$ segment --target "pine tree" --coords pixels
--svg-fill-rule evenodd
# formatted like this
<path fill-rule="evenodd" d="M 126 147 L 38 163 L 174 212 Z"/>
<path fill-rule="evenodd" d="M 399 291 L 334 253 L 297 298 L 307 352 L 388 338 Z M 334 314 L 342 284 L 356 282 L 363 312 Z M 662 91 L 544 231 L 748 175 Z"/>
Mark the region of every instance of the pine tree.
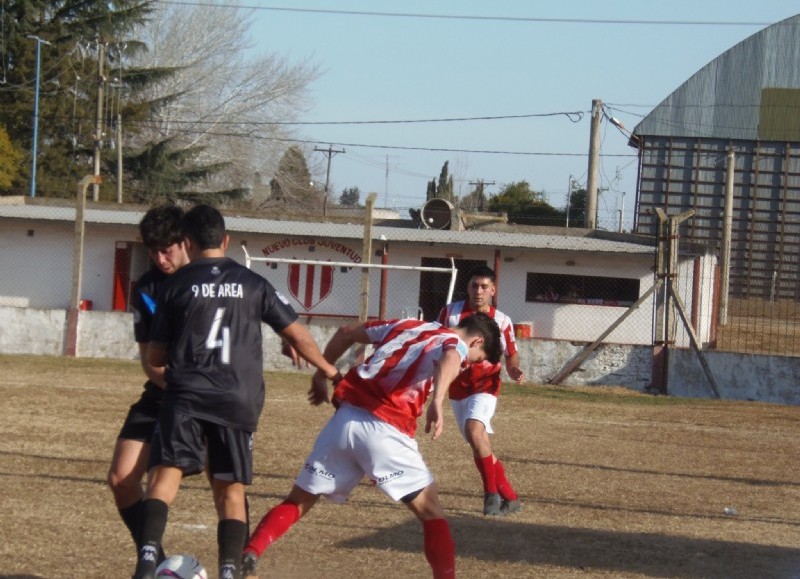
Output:
<path fill-rule="evenodd" d="M 435 198 L 444 199 L 455 204 L 457 200 L 454 193 L 454 183 L 453 178 L 449 173 L 449 161 L 445 161 L 442 167 L 438 181 L 434 180 L 429 181 L 427 185 L 426 198 L 428 201 Z"/>
<path fill-rule="evenodd" d="M 270 183 L 271 193 L 269 201 L 278 201 L 286 204 L 297 210 L 307 210 L 316 208 L 321 204 L 323 199 L 313 186 L 305 157 L 299 146 L 294 145 L 289 147 L 282 157 L 277 170 Z"/>
<path fill-rule="evenodd" d="M 17 148 L 26 152 L 27 161 L 12 185 L 16 193 L 22 193 L 30 182 L 36 70 L 36 38 L 40 39 L 38 144 L 36 190 L 44 197 L 74 197 L 76 184 L 83 176 L 93 173 L 94 150 L 99 150 L 104 185 L 100 189 L 100 200 L 110 200 L 116 198 L 117 154 L 116 130 L 124 128 L 123 163 L 126 201 L 150 202 L 154 199 L 174 199 L 186 198 L 216 201 L 243 196 L 245 189 L 218 190 L 213 194 L 201 194 L 198 187 L 225 164 L 219 163 L 197 163 L 202 147 L 176 147 L 173 135 L 141 133 L 155 112 L 181 95 L 162 95 L 157 99 L 148 99 L 146 88 L 175 74 L 176 69 L 167 67 L 137 68 L 131 64 L 146 46 L 136 38 L 153 10 L 153 0 L 115 0 L 108 2 L 87 2 L 79 0 L 6 0 L 1 24 L 6 41 L 4 69 L 7 75 L 6 89 L 0 89 L 0 124 L 7 127 L 10 138 Z M 102 105 L 101 123 L 97 123 L 98 103 Z"/>
<path fill-rule="evenodd" d="M 31 160 L 37 71 L 39 82 L 37 188 L 46 196 L 74 196 L 75 184 L 82 176 L 92 173 L 91 163 L 95 140 L 95 121 L 99 75 L 99 57 L 107 48 L 108 62 L 112 67 L 121 53 L 115 46 L 122 42 L 129 43 L 129 50 L 140 48 L 126 36 L 136 25 L 144 21 L 151 9 L 149 0 L 116 0 L 112 2 L 83 2 L 76 0 L 10 0 L 5 3 L 1 25 L 6 43 L 3 56 L 6 75 L 6 88 L 0 92 L 0 122 L 7 127 L 12 142 L 27 153 L 27 161 Z M 15 188 L 20 192 L 30 181 L 30 163 L 26 163 L 15 182 Z M 37 70 L 36 61 L 37 44 L 40 50 L 41 63 Z M 103 144 L 107 143 L 106 135 L 96 135 Z"/>
<path fill-rule="evenodd" d="M 344 188 L 339 198 L 339 204 L 343 206 L 354 207 L 358 207 L 360 199 L 360 191 L 358 187 L 354 186 L 355 187 Z"/>

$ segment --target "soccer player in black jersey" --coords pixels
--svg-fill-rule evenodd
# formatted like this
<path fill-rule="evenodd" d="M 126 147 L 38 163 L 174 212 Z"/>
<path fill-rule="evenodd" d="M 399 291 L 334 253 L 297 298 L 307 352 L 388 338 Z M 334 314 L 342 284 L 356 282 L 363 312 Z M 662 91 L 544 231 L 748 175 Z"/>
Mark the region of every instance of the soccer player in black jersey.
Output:
<path fill-rule="evenodd" d="M 107 479 L 120 515 L 135 541 L 143 496 L 141 482 L 147 469 L 151 438 L 161 405 L 163 389 L 163 370 L 152 367 L 149 363 L 147 352 L 151 325 L 160 288 L 166 278 L 188 262 L 181 226 L 183 211 L 176 206 L 162 205 L 149 209 L 140 222 L 139 231 L 153 266 L 139 279 L 134 288 L 132 298 L 134 321 L 134 336 L 139 348 L 141 365 L 147 378 L 141 397 L 130 408 L 117 439 Z"/>
<path fill-rule="evenodd" d="M 252 440 L 264 402 L 261 321 L 265 322 L 301 355 L 331 380 L 340 376 L 335 366 L 326 361 L 314 340 L 285 300 L 264 278 L 224 255 L 229 240 L 221 213 L 207 205 L 198 205 L 187 212 L 182 224 L 190 263 L 174 274 L 165 285 L 158 302 L 149 350 L 150 362 L 156 367 L 166 367 L 164 403 L 153 441 L 139 545 L 139 553 L 134 579 L 151 579 L 154 575 L 157 554 L 166 527 L 169 506 L 176 496 L 183 476 L 199 473 L 207 460 L 218 517 L 219 579 L 240 579 L 242 553 L 247 537 L 244 487 L 252 482 Z"/>

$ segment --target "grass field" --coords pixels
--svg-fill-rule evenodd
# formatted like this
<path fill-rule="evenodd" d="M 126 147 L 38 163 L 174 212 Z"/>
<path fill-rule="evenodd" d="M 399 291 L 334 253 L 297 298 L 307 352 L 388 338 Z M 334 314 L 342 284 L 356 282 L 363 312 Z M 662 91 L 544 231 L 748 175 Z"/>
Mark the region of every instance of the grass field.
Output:
<path fill-rule="evenodd" d="M 436 476 L 456 543 L 459 578 L 673 577 L 678 578 L 800 578 L 800 409 L 766 404 L 652 397 L 618 389 L 575 389 L 529 386 L 505 388 L 495 419 L 494 445 L 523 501 L 523 511 L 510 517 L 487 519 L 480 514 L 483 497 L 467 445 L 460 438 L 449 413 L 444 436 L 434 443 L 419 433 L 421 449 Z M 105 478 L 116 434 L 129 404 L 137 398 L 143 381 L 137 362 L 0 355 L 0 463 L 2 518 L 0 578 L 127 578 L 134 569 L 134 548 L 117 514 Z M 260 578 L 399 579 L 431 576 L 422 552 L 422 528 L 407 510 L 364 483 L 343 507 L 324 501 L 266 553 L 260 564 Z M 305 402 L 308 375 L 269 373 L 266 405 L 256 444 L 256 477 L 250 491 L 252 515 L 257 519 L 284 496 L 331 408 L 312 408 Z M 192 553 L 208 565 L 211 577 L 216 577 L 216 523 L 207 484 L 200 476 L 187 479 L 171 512 L 165 544 L 169 553 Z M 724 514 L 726 506 L 736 510 L 734 517 Z"/>

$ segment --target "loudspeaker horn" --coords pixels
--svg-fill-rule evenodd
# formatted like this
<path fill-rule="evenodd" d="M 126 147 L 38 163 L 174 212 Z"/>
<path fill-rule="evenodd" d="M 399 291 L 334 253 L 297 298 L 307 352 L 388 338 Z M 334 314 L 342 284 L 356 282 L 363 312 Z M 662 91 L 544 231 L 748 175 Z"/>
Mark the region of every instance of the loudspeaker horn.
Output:
<path fill-rule="evenodd" d="M 433 229 L 446 229 L 450 228 L 453 217 L 454 205 L 445 199 L 435 198 L 428 201 L 423 205 L 420 215 L 422 223 L 426 228 Z"/>

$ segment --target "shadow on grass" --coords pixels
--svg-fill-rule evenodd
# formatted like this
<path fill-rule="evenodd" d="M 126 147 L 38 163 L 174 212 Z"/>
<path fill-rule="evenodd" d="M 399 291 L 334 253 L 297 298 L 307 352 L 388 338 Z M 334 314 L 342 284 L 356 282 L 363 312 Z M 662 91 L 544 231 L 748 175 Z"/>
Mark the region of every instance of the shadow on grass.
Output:
<path fill-rule="evenodd" d="M 791 578 L 800 576 L 800 549 L 647 533 L 633 533 L 517 523 L 509 519 L 488 519 L 468 517 L 450 517 L 449 521 L 456 546 L 457 557 L 474 559 L 490 563 L 504 562 L 540 566 L 554 566 L 585 572 L 593 570 L 609 572 L 636 573 L 652 577 L 727 579 L 735 577 Z M 422 527 L 415 519 L 364 536 L 340 542 L 337 546 L 350 549 L 365 549 L 405 550 L 422 554 Z"/>
<path fill-rule="evenodd" d="M 533 465 L 579 468 L 588 469 L 594 471 L 604 471 L 668 477 L 728 482 L 757 486 L 770 487 L 800 487 L 800 481 L 787 481 L 741 477 L 737 477 L 663 471 L 659 470 L 627 468 L 599 465 L 592 463 L 579 463 L 550 460 L 513 457 L 503 457 L 504 463 L 509 464 L 515 463 Z"/>

